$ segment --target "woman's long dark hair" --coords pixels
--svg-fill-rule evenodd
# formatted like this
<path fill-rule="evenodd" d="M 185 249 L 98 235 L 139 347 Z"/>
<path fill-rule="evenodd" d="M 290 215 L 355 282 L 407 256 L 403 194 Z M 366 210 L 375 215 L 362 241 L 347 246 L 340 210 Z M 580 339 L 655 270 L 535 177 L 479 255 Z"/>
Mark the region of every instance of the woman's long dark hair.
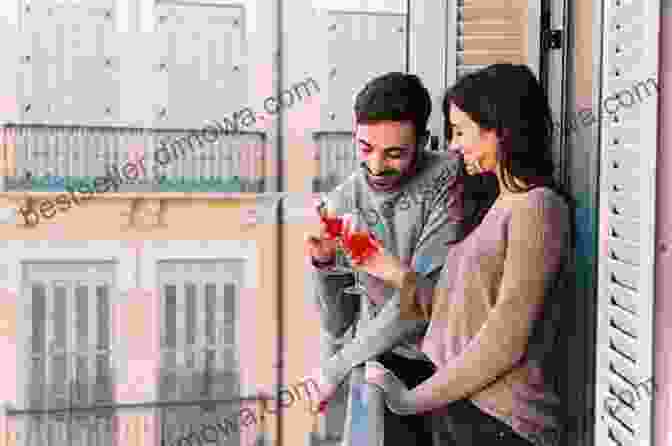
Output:
<path fill-rule="evenodd" d="M 502 63 L 492 65 L 460 78 L 453 87 L 448 90 L 443 101 L 443 110 L 446 125 L 445 132 L 448 142 L 452 136 L 449 115 L 451 102 L 469 116 L 482 130 L 495 130 L 499 141 L 497 148 L 497 159 L 504 186 L 511 192 L 524 192 L 540 186 L 549 187 L 563 197 L 573 211 L 574 203 L 569 194 L 555 181 L 552 151 L 554 125 L 550 108 L 546 94 L 534 75 L 527 66 Z M 499 184 L 494 173 L 470 176 L 465 174 L 465 202 L 474 201 L 470 231 L 479 224 L 499 194 Z M 529 187 L 522 188 L 512 181 L 513 177 L 523 180 Z"/>

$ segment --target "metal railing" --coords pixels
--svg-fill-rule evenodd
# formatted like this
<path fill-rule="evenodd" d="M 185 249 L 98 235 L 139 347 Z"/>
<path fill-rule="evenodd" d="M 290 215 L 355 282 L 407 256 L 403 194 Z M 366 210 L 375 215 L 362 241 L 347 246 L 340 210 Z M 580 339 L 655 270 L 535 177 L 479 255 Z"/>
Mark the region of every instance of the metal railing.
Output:
<path fill-rule="evenodd" d="M 253 429 L 254 445 L 268 444 L 266 438 L 266 425 L 263 413 L 270 396 L 253 395 L 224 399 L 203 399 L 184 401 L 150 401 L 135 403 L 121 403 L 63 407 L 46 409 L 16 409 L 5 405 L 4 414 L 9 420 L 21 418 L 21 422 L 15 422 L 17 446 L 45 446 L 69 444 L 75 446 L 110 446 L 118 444 L 132 445 L 120 437 L 117 417 L 120 411 L 143 409 L 151 409 L 148 415 L 157 417 L 158 438 L 155 444 L 163 446 L 199 446 L 213 443 L 220 444 L 241 444 L 233 439 L 240 437 L 242 429 Z M 255 425 L 243 422 L 243 411 L 255 412 L 248 408 L 243 408 L 241 403 L 257 401 L 263 407 L 258 418 L 254 417 Z M 142 445 L 150 444 L 143 440 Z"/>

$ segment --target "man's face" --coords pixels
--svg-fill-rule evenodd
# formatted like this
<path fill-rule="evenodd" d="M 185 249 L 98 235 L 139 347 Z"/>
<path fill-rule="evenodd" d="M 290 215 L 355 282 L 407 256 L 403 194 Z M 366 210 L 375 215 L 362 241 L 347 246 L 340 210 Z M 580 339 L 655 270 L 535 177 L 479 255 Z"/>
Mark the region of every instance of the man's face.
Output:
<path fill-rule="evenodd" d="M 378 121 L 380 122 L 356 124 L 355 137 L 359 159 L 365 162 L 369 172 L 369 181 L 380 188 L 387 188 L 392 187 L 398 183 L 403 175 L 407 173 L 416 155 L 416 136 L 414 124 L 410 121 Z"/>

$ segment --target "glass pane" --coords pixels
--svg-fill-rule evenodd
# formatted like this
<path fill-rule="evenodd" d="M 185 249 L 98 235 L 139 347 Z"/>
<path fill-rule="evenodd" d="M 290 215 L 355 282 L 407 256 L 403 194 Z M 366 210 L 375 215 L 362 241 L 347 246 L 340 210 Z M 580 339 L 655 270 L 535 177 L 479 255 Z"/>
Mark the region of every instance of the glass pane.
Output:
<path fill-rule="evenodd" d="M 174 369 L 170 369 L 162 368 L 161 372 L 160 389 L 159 393 L 162 400 L 171 400 L 177 398 L 176 392 L 177 388 L 177 375 Z"/>
<path fill-rule="evenodd" d="M 224 297 L 223 295 L 224 302 L 225 322 L 235 322 L 235 310 L 236 288 L 235 284 L 228 283 L 224 285 Z"/>
<path fill-rule="evenodd" d="M 229 398 L 233 395 L 238 395 L 238 378 L 236 373 L 221 370 L 217 370 L 213 375 L 213 386 L 217 398 Z"/>
<path fill-rule="evenodd" d="M 78 286 L 75 288 L 76 310 L 76 323 L 79 351 L 88 351 L 88 303 L 87 286 Z"/>
<path fill-rule="evenodd" d="M 237 366 L 235 356 L 235 352 L 233 347 L 227 347 L 221 349 L 220 354 L 221 359 L 224 369 L 232 371 L 237 370 Z"/>
<path fill-rule="evenodd" d="M 81 404 L 88 404 L 89 399 L 88 394 L 89 373 L 88 364 L 88 358 L 85 356 L 77 356 L 77 376 L 75 384 L 75 394 L 73 399 L 77 402 Z"/>
<path fill-rule="evenodd" d="M 189 349 L 184 350 L 185 366 L 186 368 L 191 369 L 195 368 L 196 364 L 196 354 L 193 349 L 189 348 Z"/>
<path fill-rule="evenodd" d="M 220 329 L 221 337 L 219 345 L 235 345 L 235 324 L 231 323 L 222 324 Z"/>
<path fill-rule="evenodd" d="M 204 357 L 205 355 L 205 365 L 203 374 L 204 376 L 203 388 L 203 392 L 204 396 L 211 397 L 215 397 L 212 394 L 212 385 L 214 374 L 216 371 L 216 351 L 206 351 Z"/>
<path fill-rule="evenodd" d="M 98 355 L 96 358 L 96 401 L 107 401 L 111 400 L 110 372 L 109 361 L 109 357 L 106 355 Z"/>
<path fill-rule="evenodd" d="M 180 386 L 180 392 L 179 398 L 184 399 L 196 399 L 198 390 L 199 389 L 197 371 L 192 368 L 184 367 L 179 370 L 178 378 Z"/>
<path fill-rule="evenodd" d="M 43 436 L 44 428 L 44 424 L 39 417 L 30 417 L 27 421 L 26 438 L 27 436 L 26 442 L 28 446 L 42 446 L 44 443 Z"/>
<path fill-rule="evenodd" d="M 78 416 L 74 416 L 70 425 L 70 429 L 71 443 L 74 446 L 88 446 L 90 443 L 87 442 L 88 421 L 87 417 Z"/>
<path fill-rule="evenodd" d="M 45 340 L 46 314 L 46 291 L 44 286 L 40 284 L 34 284 L 32 288 L 32 349 L 33 353 L 40 353 L 44 352 Z"/>
<path fill-rule="evenodd" d="M 206 333 L 206 344 L 211 345 L 216 343 L 215 327 L 216 305 L 216 288 L 215 284 L 208 283 L 205 287 L 206 305 L 206 325 L 205 329 Z"/>
<path fill-rule="evenodd" d="M 162 367 L 166 368 L 167 369 L 172 369 L 176 368 L 176 353 L 173 351 L 164 351 L 161 355 L 161 361 Z"/>
<path fill-rule="evenodd" d="M 56 421 L 50 421 L 48 425 L 48 440 L 50 445 L 57 445 L 64 444 L 65 439 L 62 438 L 62 424 Z"/>
<path fill-rule="evenodd" d="M 97 325 L 98 337 L 97 343 L 98 349 L 109 349 L 110 341 L 110 318 L 111 320 L 109 297 L 109 287 L 106 285 L 96 287 L 96 293 L 98 301 L 98 321 Z"/>
<path fill-rule="evenodd" d="M 175 285 L 167 285 L 164 287 L 165 299 L 165 323 L 164 346 L 174 348 L 176 347 L 176 289 Z"/>
<path fill-rule="evenodd" d="M 54 340 L 52 348 L 55 351 L 60 351 L 65 350 L 67 338 L 66 339 L 67 319 L 67 309 L 66 288 L 61 286 L 54 286 L 53 305 Z"/>
<path fill-rule="evenodd" d="M 45 391 L 44 386 L 45 372 L 44 363 L 45 363 L 43 358 L 33 358 L 32 360 L 31 375 L 29 387 L 30 397 L 30 404 L 31 408 L 42 409 L 44 404 L 44 393 Z"/>
<path fill-rule="evenodd" d="M 67 359 L 65 355 L 56 355 L 51 358 L 51 369 L 50 384 L 52 400 L 54 405 L 58 407 L 62 407 L 66 404 L 67 398 Z"/>
<path fill-rule="evenodd" d="M 196 285 L 192 283 L 185 284 L 186 318 L 185 322 L 186 332 L 186 341 L 187 345 L 194 345 L 196 341 Z"/>

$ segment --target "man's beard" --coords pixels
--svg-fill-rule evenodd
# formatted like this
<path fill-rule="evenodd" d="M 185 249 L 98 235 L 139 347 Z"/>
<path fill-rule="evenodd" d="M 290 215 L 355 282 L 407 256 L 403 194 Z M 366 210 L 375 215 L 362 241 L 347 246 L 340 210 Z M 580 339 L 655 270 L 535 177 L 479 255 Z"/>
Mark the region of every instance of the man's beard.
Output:
<path fill-rule="evenodd" d="M 414 175 L 419 157 L 418 151 L 416 151 L 412 160 L 401 170 L 393 168 L 384 171 L 378 175 L 373 175 L 366 162 L 362 161 L 360 165 L 365 170 L 369 184 L 377 190 L 387 191 L 399 186 L 407 178 Z"/>
<path fill-rule="evenodd" d="M 398 184 L 400 181 L 402 176 L 402 172 L 396 169 L 389 169 L 385 171 L 378 175 L 373 175 L 365 161 L 361 163 L 366 172 L 368 176 L 369 181 L 378 187 L 384 188 L 391 187 Z"/>

